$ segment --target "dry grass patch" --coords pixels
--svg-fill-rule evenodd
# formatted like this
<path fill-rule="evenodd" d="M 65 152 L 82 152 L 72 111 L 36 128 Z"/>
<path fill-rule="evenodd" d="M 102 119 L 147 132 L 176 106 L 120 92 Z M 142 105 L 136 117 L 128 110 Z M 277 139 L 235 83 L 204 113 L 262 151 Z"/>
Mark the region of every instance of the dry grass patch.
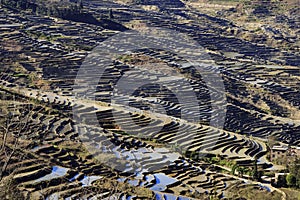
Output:
<path fill-rule="evenodd" d="M 285 188 L 281 188 L 282 191 L 286 193 L 287 197 L 287 200 L 300 200 L 300 191 L 298 190 L 289 189 Z"/>
<path fill-rule="evenodd" d="M 140 198 L 147 199 L 152 199 L 154 196 L 154 194 L 150 189 L 142 187 L 136 187 L 131 185 L 127 183 L 120 182 L 112 179 L 107 178 L 103 178 L 101 179 L 96 181 L 94 185 L 102 189 L 106 189 L 115 193 L 121 193 L 119 192 L 125 193 L 129 195 L 136 196 Z"/>

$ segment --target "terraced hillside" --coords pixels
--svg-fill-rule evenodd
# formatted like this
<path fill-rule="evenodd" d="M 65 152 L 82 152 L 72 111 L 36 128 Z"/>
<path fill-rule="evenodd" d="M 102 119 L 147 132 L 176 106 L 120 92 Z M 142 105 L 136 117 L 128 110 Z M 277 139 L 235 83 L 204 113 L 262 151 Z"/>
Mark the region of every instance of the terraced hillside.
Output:
<path fill-rule="evenodd" d="M 3 4 L 0 8 L 1 118 L 2 125 L 0 187 L 4 192 L 0 194 L 0 199 L 190 199 L 234 199 L 233 188 L 251 188 L 252 192 L 261 191 L 266 199 L 285 199 L 286 195 L 268 182 L 256 181 L 258 172 L 280 168 L 268 160 L 269 149 L 268 138 L 275 138 L 275 142 L 300 147 L 299 56 L 296 45 L 288 49 L 279 43 L 275 45 L 247 39 L 235 34 L 236 30 L 246 34 L 250 31 L 227 19 L 203 13 L 182 1 L 133 1 L 127 6 L 122 1 L 83 1 L 81 13 L 89 13 L 98 23 L 61 19 L 51 13 L 47 16 L 29 10 L 21 11 Z M 123 54 L 107 64 L 99 80 L 93 80 L 100 72 L 94 65 L 86 71 L 82 70 L 86 62 L 98 64 L 106 55 L 96 56 L 95 60 L 88 60 L 99 47 L 109 51 L 115 47 L 104 42 L 116 38 L 130 29 L 146 31 L 147 27 L 157 27 L 184 34 L 198 43 L 204 54 L 201 65 L 188 65 L 184 57 L 169 50 L 156 48 L 140 48 Z M 215 112 L 216 105 L 220 105 L 222 98 L 226 99 L 221 112 Z M 224 95 L 221 87 L 215 87 L 218 75 L 224 85 Z M 139 88 L 133 91 L 127 88 L 141 83 Z M 160 41 L 154 46 L 163 47 L 165 41 Z M 115 44 L 123 44 L 121 40 L 116 40 Z M 199 66 L 205 74 L 196 70 Z M 126 84 L 121 83 L 126 76 Z M 88 95 L 92 89 L 92 99 Z"/>
<path fill-rule="evenodd" d="M 31 199 L 50 198 L 102 198 L 117 195 L 121 198 L 138 195 L 148 199 L 154 195 L 159 196 L 182 196 L 194 198 L 200 198 L 201 195 L 208 194 L 221 197 L 228 187 L 238 181 L 235 177 L 227 176 L 206 169 L 208 165 L 195 162 L 167 148 L 151 144 L 147 144 L 147 140 L 120 133 L 114 126 L 113 121 L 109 119 L 111 108 L 100 106 L 93 108 L 79 102 L 68 101 L 63 97 L 59 98 L 47 92 L 48 98 L 43 94 L 36 98 L 42 103 L 41 105 L 24 103 L 17 104 L 7 99 L 10 103 L 8 108 L 13 110 L 16 123 L 21 114 L 25 112 L 27 107 L 32 114 L 29 115 L 28 128 L 22 132 L 20 143 L 6 170 L 7 178 L 12 178 L 13 182 L 18 185 L 18 189 Z M 236 146 L 232 145 L 229 156 L 237 155 L 243 158 L 251 158 L 262 144 L 249 140 L 241 139 L 235 142 Z M 71 116 L 71 106 L 75 107 L 81 115 L 88 123 L 76 127 Z M 103 128 L 97 128 L 88 118 L 93 109 L 100 118 L 99 121 Z M 217 145 L 215 151 L 226 151 L 226 141 L 231 139 L 230 133 L 223 134 L 224 144 Z M 199 136 L 206 131 L 213 131 L 209 127 L 192 127 Z M 144 188 L 142 193 L 133 193 L 129 188 L 134 186 L 140 186 Z M 88 143 L 98 149 L 106 148 L 95 152 L 91 157 Z M 164 127 L 173 126 L 181 129 L 185 126 L 171 122 Z M 34 90 L 23 94 L 31 98 L 37 95 Z M 164 137 L 158 141 L 165 142 L 164 138 L 168 138 L 169 133 L 161 131 Z M 107 187 L 107 184 L 115 185 L 117 181 L 124 184 L 115 186 L 116 188 Z M 140 115 L 136 115 L 135 119 L 141 119 Z M 85 146 L 81 143 L 86 138 Z M 11 96 L 7 92 L 4 97 Z M 115 166 L 107 165 L 115 162 Z M 199 147 L 206 148 L 199 143 Z M 24 97 L 17 101 L 22 102 Z M 83 134 L 80 138 L 77 133 Z M 119 190 L 124 187 L 128 190 Z M 159 134 L 156 138 L 161 138 Z M 234 135 L 232 138 L 238 139 Z M 196 150 L 191 149 L 194 153 Z"/>

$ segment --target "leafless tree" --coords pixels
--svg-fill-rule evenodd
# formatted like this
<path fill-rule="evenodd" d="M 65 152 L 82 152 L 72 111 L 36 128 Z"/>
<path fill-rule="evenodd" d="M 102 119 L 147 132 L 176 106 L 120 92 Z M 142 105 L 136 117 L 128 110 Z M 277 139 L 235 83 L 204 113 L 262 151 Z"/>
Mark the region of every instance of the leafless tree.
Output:
<path fill-rule="evenodd" d="M 28 132 L 29 128 L 29 123 L 34 112 L 35 106 L 28 101 L 30 100 L 17 101 L 15 95 L 9 94 L 10 97 L 7 99 L 3 99 L 3 97 L 0 101 L 0 134 L 1 138 L 0 155 L 2 158 L 0 169 L 0 182 L 4 175 L 11 160 L 15 154 L 18 149 L 20 149 L 20 142 L 21 136 L 23 136 Z"/>

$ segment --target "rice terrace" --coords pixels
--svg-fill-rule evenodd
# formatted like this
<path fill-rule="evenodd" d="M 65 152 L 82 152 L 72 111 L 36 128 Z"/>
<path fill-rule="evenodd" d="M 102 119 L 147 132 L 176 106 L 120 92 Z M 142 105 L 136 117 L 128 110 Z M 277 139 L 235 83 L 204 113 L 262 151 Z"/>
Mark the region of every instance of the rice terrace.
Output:
<path fill-rule="evenodd" d="M 0 200 L 97 200 L 129 199 L 162 200 L 300 200 L 300 0 L 0 0 L 0 186 Z"/>

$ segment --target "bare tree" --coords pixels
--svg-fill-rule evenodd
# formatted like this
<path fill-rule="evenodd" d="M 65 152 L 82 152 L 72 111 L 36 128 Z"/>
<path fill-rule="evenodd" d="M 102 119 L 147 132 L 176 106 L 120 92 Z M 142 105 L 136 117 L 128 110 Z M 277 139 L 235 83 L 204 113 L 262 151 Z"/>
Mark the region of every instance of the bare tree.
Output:
<path fill-rule="evenodd" d="M 10 95 L 9 99 L 0 99 L 0 108 L 1 112 L 0 121 L 0 126 L 1 146 L 0 153 L 1 157 L 3 157 L 1 166 L 0 167 L 0 181 L 1 181 L 5 173 L 10 162 L 13 157 L 18 149 L 20 149 L 20 142 L 21 136 L 24 136 L 28 131 L 29 127 L 29 123 L 34 112 L 35 105 L 30 103 L 29 100 L 21 101 L 16 101 L 15 95 Z M 40 111 L 35 111 L 38 112 Z"/>

